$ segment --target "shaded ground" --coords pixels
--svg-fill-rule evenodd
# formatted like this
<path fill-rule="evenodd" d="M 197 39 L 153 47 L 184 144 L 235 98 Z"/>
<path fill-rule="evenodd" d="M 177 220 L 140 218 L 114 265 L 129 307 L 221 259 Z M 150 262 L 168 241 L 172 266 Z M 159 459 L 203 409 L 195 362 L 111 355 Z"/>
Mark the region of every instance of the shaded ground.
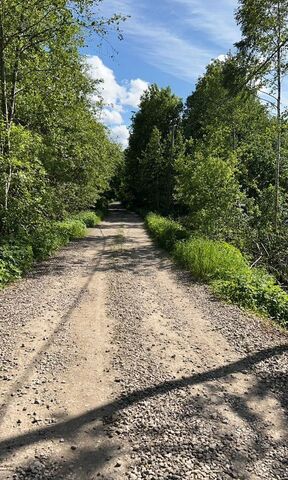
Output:
<path fill-rule="evenodd" d="M 115 208 L 100 228 L 91 230 L 88 237 L 67 247 L 54 258 L 38 266 L 30 277 L 12 286 L 0 294 L 1 382 L 0 479 L 125 479 L 288 479 L 287 416 L 288 411 L 287 391 L 288 349 L 287 335 L 253 317 L 247 317 L 237 308 L 215 301 L 207 287 L 193 284 L 187 275 L 176 270 L 164 254 L 156 249 L 148 238 L 138 217 Z"/>

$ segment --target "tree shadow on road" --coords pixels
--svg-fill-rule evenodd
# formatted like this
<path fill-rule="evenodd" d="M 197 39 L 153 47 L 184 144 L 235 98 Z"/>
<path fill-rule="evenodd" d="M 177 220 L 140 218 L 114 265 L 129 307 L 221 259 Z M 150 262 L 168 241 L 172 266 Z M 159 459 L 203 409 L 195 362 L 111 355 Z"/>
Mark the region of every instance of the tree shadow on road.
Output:
<path fill-rule="evenodd" d="M 99 446 L 96 440 L 103 437 L 103 431 L 98 422 L 108 417 L 112 418 L 132 406 L 145 400 L 158 397 L 183 388 L 206 384 L 212 390 L 215 381 L 229 378 L 230 375 L 253 370 L 259 363 L 276 357 L 280 358 L 288 352 L 288 345 L 280 345 L 275 347 L 262 350 L 232 363 L 181 379 L 171 380 L 126 394 L 103 407 L 90 410 L 79 416 L 60 421 L 55 425 L 40 428 L 20 435 L 16 435 L 0 442 L 0 458 L 7 460 L 7 457 L 12 456 L 20 449 L 26 446 L 36 445 L 45 440 L 60 441 L 61 437 L 71 442 L 83 428 L 88 429 L 87 434 L 95 438 L 95 448 L 76 450 L 72 460 L 68 458 L 63 460 L 62 464 L 58 465 L 58 475 L 55 479 L 68 479 L 71 472 L 77 470 L 79 479 L 89 478 L 81 471 L 89 459 L 88 466 L 89 473 L 99 471 L 108 460 L 116 454 L 117 446 L 112 440 L 105 445 Z M 259 454 L 266 452 L 267 445 L 262 424 L 249 407 L 249 395 L 245 397 L 237 395 L 228 399 L 234 412 L 256 433 L 257 440 L 250 448 Z M 269 374 L 258 378 L 254 391 L 250 395 L 266 396 L 272 391 L 281 404 L 286 415 L 284 429 L 288 432 L 287 376 L 283 374 L 276 378 Z M 205 400 L 198 399 L 198 405 L 202 414 L 206 401 L 209 407 L 209 399 Z M 237 448 L 233 446 L 233 442 L 230 438 L 230 445 L 227 456 L 230 457 Z M 193 416 L 197 410 L 196 404 L 190 404 Z M 22 467 L 29 472 L 29 464 Z M 243 463 L 249 461 L 242 458 Z M 205 458 L 202 453 L 199 458 Z M 210 452 L 210 458 L 214 454 Z M 24 478 L 34 478 L 29 476 Z"/>

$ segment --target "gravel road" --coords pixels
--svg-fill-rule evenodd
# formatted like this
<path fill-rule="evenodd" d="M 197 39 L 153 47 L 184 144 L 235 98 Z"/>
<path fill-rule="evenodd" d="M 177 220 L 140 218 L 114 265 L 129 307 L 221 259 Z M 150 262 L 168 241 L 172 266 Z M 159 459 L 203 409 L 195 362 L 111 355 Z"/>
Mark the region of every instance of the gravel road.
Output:
<path fill-rule="evenodd" d="M 51 259 L 38 265 L 30 275 L 0 293 L 0 424 L 0 480 L 93 480 L 149 480 L 239 479 L 288 480 L 288 335 L 275 329 L 270 323 L 245 314 L 237 308 L 217 301 L 207 287 L 194 283 L 186 273 L 179 272 L 167 257 L 152 244 L 139 217 L 114 206 L 99 228 L 91 229 L 85 239 L 71 244 Z"/>

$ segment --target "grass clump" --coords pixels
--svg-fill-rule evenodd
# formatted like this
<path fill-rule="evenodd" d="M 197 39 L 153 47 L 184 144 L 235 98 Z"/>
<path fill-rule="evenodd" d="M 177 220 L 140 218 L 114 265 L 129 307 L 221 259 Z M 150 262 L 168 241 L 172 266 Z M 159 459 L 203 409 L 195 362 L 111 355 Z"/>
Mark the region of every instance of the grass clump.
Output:
<path fill-rule="evenodd" d="M 168 250 L 168 251 L 172 251 L 174 247 L 176 242 L 183 239 L 188 238 L 188 233 L 184 227 L 180 224 L 173 220 L 153 213 L 149 213 L 146 217 L 146 225 L 152 236 L 157 242 L 160 246 Z"/>
<path fill-rule="evenodd" d="M 187 241 L 181 242 L 177 242 L 173 253 L 176 261 L 190 271 L 195 278 L 205 281 L 210 281 L 216 279 L 225 279 L 235 275 L 248 273 L 249 267 L 247 262 L 239 250 L 235 247 L 224 242 L 214 241 L 199 237 L 200 238 L 191 238 Z"/>

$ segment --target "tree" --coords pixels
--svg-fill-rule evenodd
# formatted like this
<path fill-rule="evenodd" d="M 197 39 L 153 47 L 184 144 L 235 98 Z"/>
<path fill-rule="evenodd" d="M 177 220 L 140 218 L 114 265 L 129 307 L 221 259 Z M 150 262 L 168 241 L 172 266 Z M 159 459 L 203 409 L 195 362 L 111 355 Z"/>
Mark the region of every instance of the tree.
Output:
<path fill-rule="evenodd" d="M 190 144 L 191 153 L 179 157 L 176 163 L 176 188 L 175 195 L 178 202 L 187 208 L 190 228 L 194 231 L 198 231 L 206 235 L 228 239 L 232 231 L 238 228 L 242 220 L 242 216 L 240 206 L 244 199 L 243 193 L 241 193 L 240 186 L 237 180 L 237 160 L 236 155 L 232 153 L 224 159 L 198 141 L 194 144 Z"/>
<path fill-rule="evenodd" d="M 250 70 L 248 74 L 248 80 L 256 81 L 261 80 L 265 86 L 270 85 L 270 95 L 276 99 L 277 123 L 277 133 L 275 171 L 275 193 L 274 224 L 276 231 L 279 223 L 279 214 L 281 159 L 282 127 L 282 79 L 288 68 L 287 58 L 288 44 L 288 0 L 240 0 L 240 5 L 236 14 L 236 18 L 242 30 L 243 38 L 237 45 L 246 62 L 250 65 Z"/>
<path fill-rule="evenodd" d="M 255 227 L 256 223 L 255 212 L 257 211 L 257 222 L 267 205 L 266 199 L 262 206 L 263 191 L 270 188 L 274 178 L 274 168 L 273 164 L 275 123 L 268 110 L 259 100 L 256 90 L 247 86 L 243 90 L 244 72 L 240 72 L 233 57 L 229 56 L 224 62 L 217 60 L 208 66 L 206 72 L 196 85 L 195 92 L 187 99 L 183 121 L 183 128 L 187 138 L 191 138 L 196 141 L 195 145 L 206 155 L 216 156 L 228 162 L 232 154 L 237 158 L 236 178 L 245 197 L 247 204 L 245 209 L 250 208 L 251 222 Z M 272 219 L 272 215 L 265 211 L 266 221 Z M 234 77 L 235 65 L 238 76 Z"/>
<path fill-rule="evenodd" d="M 9 207 L 14 183 L 18 177 L 19 164 L 14 162 L 13 129 L 15 125 L 21 125 L 41 135 L 43 144 L 41 159 L 46 158 L 43 151 L 52 145 L 52 138 L 60 140 L 60 130 L 67 141 L 67 132 L 73 130 L 68 124 L 70 120 L 75 127 L 79 127 L 80 116 L 85 123 L 88 114 L 90 127 L 97 123 L 91 117 L 88 96 L 96 86 L 88 79 L 77 49 L 83 45 L 84 30 L 96 32 L 100 37 L 104 37 L 113 23 L 120 34 L 118 23 L 122 17 L 116 15 L 109 19 L 97 18 L 93 14 L 94 8 L 100 4 L 102 0 L 76 0 L 72 3 L 65 0 L 31 0 L 27 2 L 20 2 L 16 0 L 2 0 L 0 7 L 0 89 L 1 105 L 0 132 L 1 178 L 3 185 L 2 230 L 8 230 Z M 60 152 L 57 160 L 62 159 L 63 179 L 68 172 L 70 159 L 63 166 L 69 148 L 72 155 L 72 148 L 67 146 L 66 151 L 62 158 Z M 53 184 L 53 175 L 50 169 L 49 176 Z M 72 171 L 76 179 L 76 167 Z M 85 157 L 78 155 L 79 161 Z M 80 113 L 76 122 L 78 108 Z M 54 166 L 59 163 L 54 159 Z M 68 120 L 64 129 L 65 119 Z"/>
<path fill-rule="evenodd" d="M 122 153 L 118 146 L 110 141 L 108 131 L 97 120 L 95 107 L 91 102 L 91 96 L 96 94 L 97 84 L 89 78 L 85 62 L 78 51 L 83 44 L 85 32 L 93 30 L 101 37 L 115 24 L 118 32 L 119 15 L 110 19 L 96 18 L 92 11 L 101 1 L 80 0 L 73 3 L 62 0 L 32 0 L 28 2 L 19 2 L 15 0 L 2 0 L 0 7 L 0 154 L 0 232 L 6 236 L 23 238 L 44 222 L 62 218 L 68 213 L 95 204 L 109 187 L 110 179 L 115 175 L 115 166 L 119 163 Z"/>
<path fill-rule="evenodd" d="M 150 166 L 153 170 L 153 153 L 148 145 L 152 141 L 153 145 L 156 141 L 156 137 L 161 139 L 161 143 L 166 142 L 165 148 L 163 144 L 163 156 L 165 151 L 165 164 L 168 169 L 165 176 L 166 182 L 170 181 L 171 168 L 167 166 L 171 163 L 171 153 L 174 148 L 174 142 L 177 128 L 179 128 L 182 103 L 180 99 L 172 93 L 170 88 L 165 88 L 161 89 L 156 85 L 151 85 L 143 95 L 140 104 L 139 111 L 133 117 L 129 145 L 126 154 L 126 174 L 128 194 L 131 202 L 139 206 L 144 206 L 143 188 L 147 190 L 145 185 L 146 181 L 143 166 L 147 164 L 147 158 L 143 165 L 143 159 L 148 154 Z M 160 154 L 155 144 L 157 159 Z M 166 209 L 171 199 L 166 198 Z M 157 208 L 157 200 L 156 204 L 153 202 L 155 208 Z M 160 163 L 158 158 L 155 164 Z"/>

